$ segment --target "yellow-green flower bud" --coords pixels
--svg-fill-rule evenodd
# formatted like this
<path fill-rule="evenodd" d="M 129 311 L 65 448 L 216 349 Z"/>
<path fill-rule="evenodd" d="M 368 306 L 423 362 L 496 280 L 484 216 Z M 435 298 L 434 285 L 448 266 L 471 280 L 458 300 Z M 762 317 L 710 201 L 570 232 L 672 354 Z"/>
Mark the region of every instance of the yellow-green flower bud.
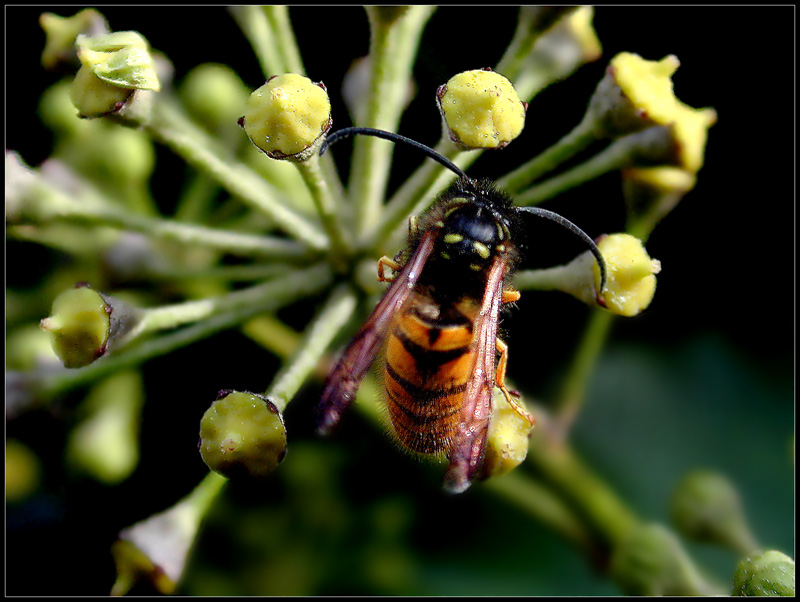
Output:
<path fill-rule="evenodd" d="M 691 172 L 697 172 L 702 165 L 708 128 L 716 122 L 716 112 L 712 109 L 693 109 L 675 98 L 671 77 L 679 65 L 678 59 L 671 54 L 660 61 L 648 61 L 633 53 L 623 52 L 613 58 L 608 68 L 606 76 L 600 83 L 592 98 L 587 116 L 594 120 L 594 130 L 598 136 L 614 138 L 636 132 L 656 125 L 671 126 L 675 141 L 678 145 L 679 166 Z"/>
<path fill-rule="evenodd" d="M 60 294 L 53 302 L 52 315 L 40 321 L 41 328 L 51 334 L 53 349 L 66 368 L 78 368 L 88 365 L 104 354 L 110 330 L 110 312 L 105 300 L 99 293 L 89 286 L 80 286 Z"/>
<path fill-rule="evenodd" d="M 481 478 L 487 478 L 504 474 L 510 471 L 525 460 L 528 450 L 529 439 L 533 426 L 529 421 L 521 416 L 509 405 L 505 399 L 496 398 L 488 435 L 484 460 L 481 474 Z"/>
<path fill-rule="evenodd" d="M 83 418 L 69 434 L 66 449 L 66 456 L 70 466 L 100 482 L 111 485 L 125 480 L 134 470 L 139 460 L 138 423 L 140 411 L 144 401 L 144 392 L 141 375 L 138 371 L 125 371 L 116 373 L 94 386 L 82 405 Z"/>
<path fill-rule="evenodd" d="M 71 97 L 81 117 L 90 118 L 98 117 L 119 111 L 129 100 L 135 90 L 160 91 L 160 85 L 154 60 L 147 41 L 137 32 L 125 31 L 99 36 L 78 35 L 76 42 L 81 67 L 76 76 L 71 89 Z"/>
<path fill-rule="evenodd" d="M 39 460 L 32 450 L 24 444 L 15 439 L 7 438 L 5 446 L 5 490 L 7 503 L 13 503 L 25 499 L 35 491 L 39 484 L 41 476 L 41 468 Z"/>
<path fill-rule="evenodd" d="M 246 104 L 244 116 L 238 120 L 252 143 L 271 158 L 304 161 L 315 153 L 332 124 L 330 101 L 324 86 L 296 73 L 271 77 L 266 83 L 251 94 Z"/>
<path fill-rule="evenodd" d="M 213 131 L 226 126 L 232 126 L 240 114 L 241 106 L 246 103 L 249 93 L 247 88 L 235 71 L 226 65 L 214 63 L 206 63 L 196 67 L 187 74 L 180 87 L 180 95 L 187 109 L 195 119 Z"/>
<path fill-rule="evenodd" d="M 437 90 L 437 102 L 443 121 L 451 140 L 463 149 L 476 149 L 503 148 L 521 134 L 524 125 L 527 104 L 521 101 L 510 81 L 501 75 L 489 70 L 473 70 L 460 73 L 453 77 Z"/>
<path fill-rule="evenodd" d="M 628 213 L 627 226 L 629 230 L 634 229 L 638 232 L 649 233 L 662 218 L 667 215 L 694 186 L 696 182 L 696 174 L 680 168 L 663 166 L 648 168 L 630 168 L 622 170 L 622 185 Z"/>
<path fill-rule="evenodd" d="M 612 313 L 628 317 L 637 315 L 649 305 L 655 293 L 656 281 L 655 274 L 660 273 L 661 265 L 658 260 L 650 258 L 640 240 L 628 234 L 615 234 L 602 237 L 597 243 L 606 263 L 606 285 L 602 292 L 605 302 L 605 308 Z M 600 270 L 592 263 L 595 281 L 595 287 L 599 287 L 600 279 Z"/>
<path fill-rule="evenodd" d="M 39 22 L 46 35 L 45 47 L 41 59 L 43 67 L 49 70 L 54 69 L 65 63 L 74 62 L 77 58 L 75 43 L 76 37 L 80 34 L 101 35 L 108 32 L 107 22 L 101 13 L 92 8 L 88 8 L 80 11 L 71 17 L 62 17 L 53 13 L 44 13 L 39 17 Z"/>
<path fill-rule="evenodd" d="M 672 520 L 677 529 L 688 538 L 699 541 L 722 544 L 738 551 L 747 552 L 753 550 L 756 545 L 747 525 L 738 494 L 730 482 L 720 474 L 698 470 L 687 475 L 679 484 L 672 496 L 670 506 Z"/>
<path fill-rule="evenodd" d="M 136 317 L 132 308 L 114 298 L 100 293 L 85 283 L 79 283 L 76 287 L 62 293 L 54 300 L 50 316 L 40 321 L 40 327 L 51 335 L 51 346 L 66 368 L 78 368 L 88 365 L 108 352 L 110 345 L 124 336 L 135 323 Z"/>
<path fill-rule="evenodd" d="M 740 561 L 734 574 L 734 580 L 732 595 L 737 596 L 795 596 L 795 564 L 792 558 L 778 551 L 770 550 L 755 554 Z"/>
<path fill-rule="evenodd" d="M 205 413 L 201 421 L 200 434 L 200 452 L 203 460 L 210 469 L 229 478 L 247 476 L 255 478 L 264 477 L 272 473 L 286 455 L 286 431 L 281 413 L 273 403 L 263 396 L 247 392 L 221 391 L 220 396 Z"/>
<path fill-rule="evenodd" d="M 615 580 L 626 595 L 659 596 L 698 595 L 701 581 L 676 536 L 664 526 L 657 524 L 641 524 L 635 526 L 616 546 L 611 556 L 610 571 Z"/>

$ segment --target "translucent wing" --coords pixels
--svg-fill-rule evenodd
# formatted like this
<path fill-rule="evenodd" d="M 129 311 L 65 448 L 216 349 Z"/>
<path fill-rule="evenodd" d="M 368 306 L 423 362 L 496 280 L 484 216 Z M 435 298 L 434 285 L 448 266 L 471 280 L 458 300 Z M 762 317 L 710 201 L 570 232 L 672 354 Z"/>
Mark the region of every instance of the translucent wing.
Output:
<path fill-rule="evenodd" d="M 434 241 L 438 231 L 432 230 L 425 233 L 415 251 L 400 271 L 391 285 L 368 319 L 355 336 L 343 353 L 327 380 L 319 406 L 318 433 L 327 434 L 338 422 L 343 412 L 354 399 L 361 382 L 387 336 L 395 315 L 405 302 L 413 289 L 432 250 Z"/>
<path fill-rule="evenodd" d="M 493 390 L 495 379 L 495 361 L 497 328 L 502 296 L 504 278 L 508 265 L 505 257 L 499 256 L 493 263 L 488 275 L 486 288 L 482 302 L 480 313 L 475 322 L 475 362 L 465 391 L 462 417 L 449 458 L 449 462 L 444 479 L 444 488 L 451 493 L 460 493 L 467 489 L 480 468 L 483 460 L 489 424 L 493 407 Z"/>

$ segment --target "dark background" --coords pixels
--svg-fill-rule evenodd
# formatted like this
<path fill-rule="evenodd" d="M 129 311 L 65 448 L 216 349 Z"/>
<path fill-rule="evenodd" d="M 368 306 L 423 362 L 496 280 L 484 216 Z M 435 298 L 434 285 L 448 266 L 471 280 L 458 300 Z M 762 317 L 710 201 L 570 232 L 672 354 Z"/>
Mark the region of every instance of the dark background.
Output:
<path fill-rule="evenodd" d="M 647 250 L 664 265 L 653 306 L 638 318 L 617 320 L 576 433 L 576 445 L 642 515 L 664 521 L 668 490 L 682 473 L 696 465 L 722 470 L 738 484 L 758 536 L 769 546 L 793 552 L 792 421 L 795 284 L 794 113 L 794 7 L 599 7 L 593 21 L 603 46 L 603 58 L 534 98 L 523 135 L 502 152 L 484 155 L 470 170 L 472 176 L 496 177 L 553 143 L 577 123 L 608 61 L 618 52 L 631 51 L 653 61 L 674 53 L 682 62 L 673 79 L 677 97 L 692 107 L 712 107 L 718 112 L 696 187 L 651 235 Z M 170 411 L 148 404 L 144 419 L 141 466 L 130 481 L 113 490 L 52 475 L 43 494 L 25 508 L 12 508 L 7 523 L 7 592 L 13 594 L 105 594 L 113 577 L 106 551 L 116 530 L 174 503 L 205 473 L 193 448 L 198 419 L 218 388 L 263 390 L 271 378 L 271 361 L 262 350 L 234 333 L 225 334 L 145 365 L 146 384 L 165 398 L 193 400 Z M 441 133 L 432 91 L 458 71 L 495 65 L 515 30 L 517 9 L 510 7 L 442 7 L 430 20 L 414 72 L 418 93 L 401 122 L 400 132 L 432 145 Z M 480 561 L 499 551 L 478 549 L 466 560 L 440 542 L 412 541 L 424 573 L 425 593 L 614 593 L 588 569 L 573 580 L 558 577 L 567 567 L 582 566 L 546 529 L 532 529 L 530 545 L 548 550 L 550 572 Z M 252 89 L 264 83 L 256 61 L 229 14 L 217 7 L 101 7 L 113 30 L 138 30 L 173 60 L 176 80 L 200 62 L 231 64 Z M 527 293 L 504 325 L 510 331 L 510 377 L 543 400 L 553 393 L 588 316 L 583 306 L 560 295 Z M 56 79 L 38 66 L 44 38 L 36 19 L 48 8 L 6 7 L 6 148 L 17 150 L 28 164 L 35 166 L 49 155 L 52 137 L 35 116 L 39 94 Z M 358 7 L 300 7 L 290 10 L 308 76 L 325 83 L 333 101 L 334 128 L 350 124 L 337 92 L 350 61 L 368 52 L 367 16 Z M 594 234 L 622 229 L 624 215 L 618 174 L 609 174 L 547 204 Z M 388 448 L 378 461 L 398 472 L 395 480 L 378 477 L 374 495 L 401 494 L 417 479 L 417 464 L 396 458 L 380 433 L 371 433 L 354 418 L 341 437 L 325 445 L 354 447 L 350 470 L 365 470 L 359 449 Z M 7 432 L 34 446 L 46 465 L 58 465 L 63 434 L 57 421 L 39 416 L 8 425 Z M 7 287 L 35 287 L 40 266 L 57 260 L 30 244 L 7 242 Z M 178 160 L 161 150 L 152 190 L 166 208 L 180 189 Z M 286 414 L 297 439 L 310 439 L 310 408 L 318 391 L 310 388 Z M 418 521 L 447 507 L 414 488 L 408 495 Z M 459 500 L 448 516 L 457 524 L 467 512 L 492 507 L 478 494 L 470 501 Z M 412 171 L 420 158 L 398 152 L 393 187 Z M 711 555 L 707 560 L 728 579 L 730 560 Z M 310 593 L 352 593 L 346 578 L 341 584 Z M 235 361 L 227 365 L 220 349 L 236 344 Z M 154 454 L 152 440 L 162 441 L 166 430 L 168 442 Z M 372 495 L 367 488 L 356 496 L 361 504 Z M 435 480 L 418 485 L 429 496 Z M 487 571 L 460 570 L 474 562 Z M 42 560 L 51 578 L 42 580 Z M 65 16 L 78 10 L 54 9 Z M 487 544 L 478 535 L 473 547 Z M 445 553 L 450 561 L 432 562 Z M 533 360 L 537 370 L 523 369 Z"/>

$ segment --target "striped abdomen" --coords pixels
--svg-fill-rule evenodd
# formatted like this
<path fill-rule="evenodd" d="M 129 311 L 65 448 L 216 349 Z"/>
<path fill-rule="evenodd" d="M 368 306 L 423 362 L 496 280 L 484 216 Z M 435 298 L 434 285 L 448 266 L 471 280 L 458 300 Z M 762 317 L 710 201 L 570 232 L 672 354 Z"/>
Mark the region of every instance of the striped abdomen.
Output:
<path fill-rule="evenodd" d="M 388 338 L 384 374 L 388 411 L 397 439 L 412 451 L 424 454 L 448 453 L 451 447 L 456 428 L 461 420 L 462 400 L 474 364 L 475 354 L 473 347 L 473 321 L 479 307 L 468 298 L 445 312 L 428 300 L 408 303 L 395 320 L 394 327 Z"/>

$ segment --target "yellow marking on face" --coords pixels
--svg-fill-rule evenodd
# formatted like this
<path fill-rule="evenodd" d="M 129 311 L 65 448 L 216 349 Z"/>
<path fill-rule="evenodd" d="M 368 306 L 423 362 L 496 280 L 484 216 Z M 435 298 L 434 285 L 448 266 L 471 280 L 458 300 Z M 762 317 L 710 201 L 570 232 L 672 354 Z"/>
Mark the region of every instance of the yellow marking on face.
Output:
<path fill-rule="evenodd" d="M 503 253 L 507 250 L 506 249 L 505 245 L 501 244 L 500 244 L 496 246 L 496 250 L 500 253 Z"/>
<path fill-rule="evenodd" d="M 451 259 L 450 255 L 443 251 L 441 253 L 440 251 L 440 256 L 445 259 Z"/>
<path fill-rule="evenodd" d="M 473 246 L 477 254 L 483 259 L 488 259 L 491 253 L 489 249 L 486 245 L 482 243 L 477 241 L 473 241 Z"/>
<path fill-rule="evenodd" d="M 452 244 L 461 242 L 463 240 L 463 236 L 461 234 L 453 233 L 447 233 L 443 238 L 444 243 Z"/>
<path fill-rule="evenodd" d="M 470 269 L 471 269 L 475 271 L 480 271 L 484 268 L 481 265 L 477 264 L 471 264 L 469 265 Z"/>

